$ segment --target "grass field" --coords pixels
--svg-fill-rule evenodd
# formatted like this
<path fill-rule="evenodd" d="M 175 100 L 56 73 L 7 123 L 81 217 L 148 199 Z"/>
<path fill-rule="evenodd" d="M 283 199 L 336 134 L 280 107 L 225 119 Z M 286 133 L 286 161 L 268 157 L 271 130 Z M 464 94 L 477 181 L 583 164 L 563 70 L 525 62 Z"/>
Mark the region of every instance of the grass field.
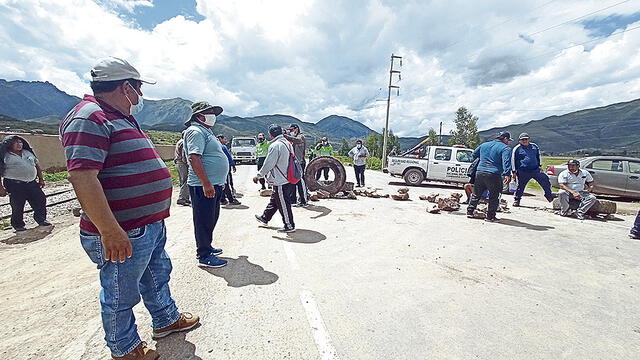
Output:
<path fill-rule="evenodd" d="M 546 166 L 563 164 L 572 158 L 566 157 L 544 157 L 543 155 L 542 160 L 542 170 L 545 171 L 547 167 Z M 542 189 L 538 183 L 534 180 L 533 180 L 528 183 L 527 188 L 528 189 L 542 190 Z"/>

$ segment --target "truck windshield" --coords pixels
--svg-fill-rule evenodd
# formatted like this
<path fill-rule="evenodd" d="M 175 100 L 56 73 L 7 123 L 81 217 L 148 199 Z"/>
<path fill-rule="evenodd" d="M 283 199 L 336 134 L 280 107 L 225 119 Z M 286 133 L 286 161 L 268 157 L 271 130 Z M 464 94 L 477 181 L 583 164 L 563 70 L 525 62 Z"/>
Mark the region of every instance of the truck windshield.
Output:
<path fill-rule="evenodd" d="M 256 143 L 255 139 L 233 139 L 232 143 L 232 147 L 251 147 L 256 145 Z"/>

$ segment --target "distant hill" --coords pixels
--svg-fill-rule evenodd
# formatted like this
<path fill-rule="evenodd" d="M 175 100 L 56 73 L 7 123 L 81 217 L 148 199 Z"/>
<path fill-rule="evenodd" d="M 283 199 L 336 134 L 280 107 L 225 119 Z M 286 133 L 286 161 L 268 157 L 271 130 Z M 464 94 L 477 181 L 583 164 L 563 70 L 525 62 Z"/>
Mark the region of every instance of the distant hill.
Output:
<path fill-rule="evenodd" d="M 56 125 L 46 124 L 34 122 L 30 122 L 18 120 L 12 117 L 0 114 L 0 130 L 4 131 L 23 132 L 30 132 L 34 130 L 40 130 L 44 133 L 49 134 L 58 134 L 58 126 Z"/>
<path fill-rule="evenodd" d="M 19 120 L 24 120 L 53 115 L 61 117 L 79 102 L 79 98 L 67 94 L 48 82 L 32 81 L 7 81 L 0 78 L 0 113 Z"/>
<path fill-rule="evenodd" d="M 551 116 L 540 120 L 481 131 L 480 135 L 483 140 L 492 138 L 500 130 L 509 130 L 515 138 L 521 132 L 528 132 L 532 138 L 546 153 L 560 153 L 598 149 L 619 153 L 640 151 L 640 99 L 633 101 L 579 111 L 559 116 Z M 8 121 L 6 126 L 27 130 L 35 128 L 39 128 L 49 133 L 57 133 L 55 125 L 81 99 L 67 94 L 48 82 L 32 81 L 8 81 L 0 79 L 0 113 L 8 116 L 15 120 L 27 120 L 25 124 Z M 373 131 L 363 124 L 347 117 L 336 115 L 329 116 L 315 123 L 304 122 L 293 116 L 279 114 L 248 117 L 233 116 L 223 113 L 214 128 L 214 133 L 222 133 L 228 136 L 255 135 L 259 132 L 266 132 L 269 124 L 275 123 L 284 126 L 294 123 L 298 124 L 309 139 L 308 143 L 313 143 L 323 136 L 327 136 L 333 144 L 338 145 L 341 139 L 352 141 L 357 138 L 364 138 Z M 179 98 L 157 100 L 146 100 L 144 110 L 136 117 L 144 129 L 178 132 L 184 129 L 183 123 L 190 115 L 191 100 Z M 401 150 L 409 149 L 426 137 L 400 137 Z M 448 142 L 448 134 L 443 136 L 443 143 Z"/>
<path fill-rule="evenodd" d="M 491 139 L 500 131 L 510 131 L 514 140 L 522 132 L 526 132 L 531 136 L 531 140 L 538 144 L 545 153 L 553 153 L 572 152 L 578 150 L 602 150 L 616 153 L 633 152 L 640 150 L 640 99 L 632 101 L 614 104 L 606 106 L 582 110 L 559 116 L 552 116 L 539 120 L 481 131 L 480 135 L 483 140 Z"/>

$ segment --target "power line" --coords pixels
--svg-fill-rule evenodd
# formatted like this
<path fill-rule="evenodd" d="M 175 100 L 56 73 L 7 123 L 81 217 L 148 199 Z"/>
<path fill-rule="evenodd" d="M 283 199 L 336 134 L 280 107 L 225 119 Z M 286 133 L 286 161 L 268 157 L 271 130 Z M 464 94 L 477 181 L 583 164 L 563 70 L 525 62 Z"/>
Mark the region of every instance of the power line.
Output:
<path fill-rule="evenodd" d="M 580 43 L 573 45 L 557 50 L 552 51 L 534 56 L 522 59 L 523 60 L 528 60 L 533 59 L 555 53 L 559 53 L 554 58 L 558 56 L 563 51 L 571 48 L 602 40 L 628 32 L 638 29 L 640 25 L 635 27 L 630 28 L 601 37 L 593 39 Z"/>
<path fill-rule="evenodd" d="M 487 31 L 492 30 L 496 28 L 512 21 L 521 15 L 517 15 L 519 16 L 513 16 L 506 20 L 502 22 L 492 26 L 485 28 L 479 30 L 481 31 Z M 441 51 L 443 51 L 458 44 L 463 43 L 464 43 L 470 40 L 469 36 L 464 38 L 465 39 L 455 41 L 441 49 Z M 548 2 L 531 10 L 531 12 L 535 11 L 548 5 L 558 0 L 552 0 Z"/>
<path fill-rule="evenodd" d="M 624 0 L 614 4 L 597 10 L 581 16 L 563 22 L 546 28 L 544 29 L 527 34 L 523 35 L 526 37 L 532 37 L 539 34 L 559 27 L 584 18 L 595 14 L 612 8 L 631 1 L 632 0 Z M 477 51 L 485 50 L 505 45 L 512 43 L 521 39 L 518 36 L 517 38 L 485 48 L 484 48 Z"/>

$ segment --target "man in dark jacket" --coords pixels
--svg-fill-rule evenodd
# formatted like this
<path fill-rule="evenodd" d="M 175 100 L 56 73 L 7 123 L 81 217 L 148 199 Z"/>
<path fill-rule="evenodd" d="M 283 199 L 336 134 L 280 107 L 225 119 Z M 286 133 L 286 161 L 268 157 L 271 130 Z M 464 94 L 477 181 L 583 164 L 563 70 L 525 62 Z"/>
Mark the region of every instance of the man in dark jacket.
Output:
<path fill-rule="evenodd" d="M 299 127 L 297 124 L 293 123 L 288 128 L 288 133 L 284 133 L 283 135 L 293 146 L 295 156 L 301 165 L 301 169 L 303 174 L 306 166 L 305 156 L 306 152 L 306 140 Z M 304 207 L 308 206 L 308 193 L 306 185 L 304 181 L 304 175 L 296 185 L 297 190 L 300 196 L 300 201 L 296 204 L 296 191 L 292 192 L 291 197 L 291 203 L 295 206 Z"/>
<path fill-rule="evenodd" d="M 242 203 L 235 198 L 233 191 L 233 180 L 232 173 L 236 172 L 235 162 L 227 146 L 228 140 L 225 135 L 220 134 L 217 137 L 220 142 L 222 146 L 222 149 L 226 156 L 229 162 L 229 171 L 227 175 L 227 179 L 224 190 L 223 196 L 221 200 L 221 205 L 239 205 Z"/>
<path fill-rule="evenodd" d="M 474 212 L 483 193 L 489 189 L 489 198 L 486 221 L 492 222 L 497 221 L 496 214 L 499 203 L 499 197 L 502 191 L 503 183 L 508 184 L 511 180 L 511 164 L 510 160 L 511 150 L 507 144 L 512 140 L 510 133 L 505 131 L 500 133 L 494 141 L 486 142 L 474 150 L 473 155 L 474 160 L 480 158 L 476 174 L 475 182 L 472 196 L 467 209 L 467 216 L 473 218 Z"/>
<path fill-rule="evenodd" d="M 534 143 L 530 142 L 530 137 L 526 132 L 519 135 L 519 144 L 513 148 L 511 158 L 511 164 L 513 172 L 513 176 L 518 182 L 518 186 L 515 193 L 513 206 L 518 207 L 526 186 L 529 181 L 533 178 L 543 188 L 545 197 L 549 202 L 553 201 L 553 195 L 551 189 L 551 184 L 547 175 L 541 171 L 541 157 L 539 147 Z"/>

